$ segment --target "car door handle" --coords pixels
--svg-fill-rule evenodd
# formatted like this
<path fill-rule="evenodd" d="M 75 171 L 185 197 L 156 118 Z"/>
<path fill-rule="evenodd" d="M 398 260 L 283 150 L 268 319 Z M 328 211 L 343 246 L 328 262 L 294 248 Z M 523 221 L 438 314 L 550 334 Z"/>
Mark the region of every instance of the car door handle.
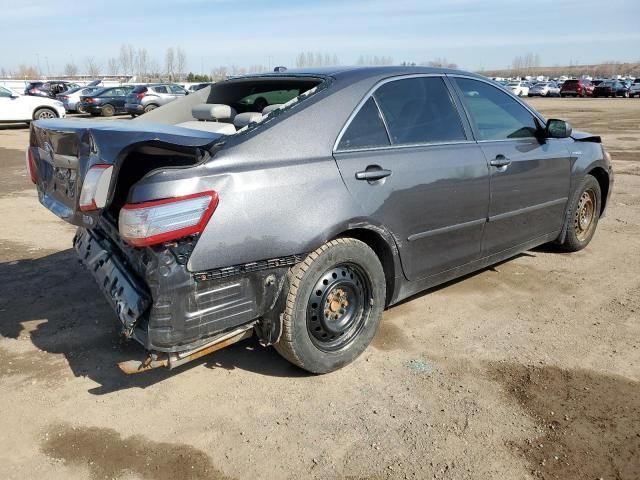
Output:
<path fill-rule="evenodd" d="M 378 167 L 366 167 L 368 168 L 364 171 L 357 172 L 355 175 L 356 179 L 360 180 L 375 181 L 390 176 L 392 173 L 392 171 Z"/>
<path fill-rule="evenodd" d="M 490 161 L 490 165 L 496 167 L 506 167 L 510 165 L 512 161 L 503 155 L 497 155 L 494 159 Z"/>

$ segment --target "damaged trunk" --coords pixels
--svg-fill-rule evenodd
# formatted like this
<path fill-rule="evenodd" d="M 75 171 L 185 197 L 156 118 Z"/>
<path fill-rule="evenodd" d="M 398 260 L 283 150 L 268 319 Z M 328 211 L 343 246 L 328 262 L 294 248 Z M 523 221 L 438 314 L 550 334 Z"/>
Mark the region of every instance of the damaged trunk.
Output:
<path fill-rule="evenodd" d="M 153 170 L 164 167 L 181 167 L 192 166 L 207 160 L 222 135 L 164 125 L 146 124 L 133 125 L 124 121 L 103 122 L 47 120 L 32 124 L 29 158 L 32 177 L 36 183 L 40 202 L 59 217 L 72 224 L 90 229 L 94 228 L 103 209 L 109 207 L 114 200 L 121 205 L 125 202 L 129 187 L 143 176 Z M 83 182 L 89 170 L 96 165 L 106 167 L 113 166 L 105 193 L 104 207 L 90 210 L 81 208 L 80 199 Z"/>

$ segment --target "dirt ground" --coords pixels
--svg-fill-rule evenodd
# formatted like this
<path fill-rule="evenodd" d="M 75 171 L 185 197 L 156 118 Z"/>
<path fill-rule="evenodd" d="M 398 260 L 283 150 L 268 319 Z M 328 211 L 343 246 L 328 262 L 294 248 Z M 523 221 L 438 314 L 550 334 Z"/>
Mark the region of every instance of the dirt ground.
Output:
<path fill-rule="evenodd" d="M 126 378 L 114 364 L 142 353 L 137 345 L 119 345 L 114 315 L 70 248 L 73 230 L 40 206 L 23 170 L 27 128 L 0 126 L 0 447 L 0 478 L 7 479 L 317 479 L 640 479 L 640 99 L 537 99 L 531 103 L 548 117 L 568 118 L 575 128 L 601 134 L 615 161 L 616 181 L 613 199 L 590 247 L 576 254 L 563 254 L 544 247 L 417 296 L 385 312 L 382 326 L 372 346 L 351 366 L 325 376 L 311 376 L 285 362 L 272 350 L 249 340 L 171 372 L 163 370 Z"/>

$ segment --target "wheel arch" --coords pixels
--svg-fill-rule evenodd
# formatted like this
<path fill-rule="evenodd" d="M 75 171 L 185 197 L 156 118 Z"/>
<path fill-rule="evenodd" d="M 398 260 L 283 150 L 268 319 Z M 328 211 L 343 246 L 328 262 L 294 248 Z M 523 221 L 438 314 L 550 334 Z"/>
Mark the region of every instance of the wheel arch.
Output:
<path fill-rule="evenodd" d="M 605 210 L 609 192 L 609 174 L 604 168 L 600 166 L 596 166 L 588 171 L 587 174 L 591 175 L 596 178 L 599 184 L 601 192 L 601 197 L 600 216 Z"/>
<path fill-rule="evenodd" d="M 398 283 L 398 271 L 400 268 L 398 252 L 395 242 L 386 231 L 379 227 L 367 225 L 347 229 L 336 235 L 332 239 L 345 237 L 354 238 L 361 241 L 370 247 L 379 259 L 382 265 L 385 276 L 386 288 L 386 293 L 385 306 L 390 306 Z"/>

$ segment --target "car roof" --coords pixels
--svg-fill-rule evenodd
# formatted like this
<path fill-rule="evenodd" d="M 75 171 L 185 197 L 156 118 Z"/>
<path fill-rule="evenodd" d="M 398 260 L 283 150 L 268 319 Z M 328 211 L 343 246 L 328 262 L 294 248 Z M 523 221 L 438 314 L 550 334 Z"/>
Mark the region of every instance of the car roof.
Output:
<path fill-rule="evenodd" d="M 293 69 L 288 69 L 284 71 L 245 75 L 240 77 L 291 76 L 329 76 L 348 80 L 351 77 L 360 79 L 367 76 L 376 77 L 386 75 L 390 76 L 418 74 L 459 74 L 481 78 L 487 78 L 480 75 L 465 71 L 435 67 L 409 66 L 336 66 L 332 67 L 321 67 Z"/>

